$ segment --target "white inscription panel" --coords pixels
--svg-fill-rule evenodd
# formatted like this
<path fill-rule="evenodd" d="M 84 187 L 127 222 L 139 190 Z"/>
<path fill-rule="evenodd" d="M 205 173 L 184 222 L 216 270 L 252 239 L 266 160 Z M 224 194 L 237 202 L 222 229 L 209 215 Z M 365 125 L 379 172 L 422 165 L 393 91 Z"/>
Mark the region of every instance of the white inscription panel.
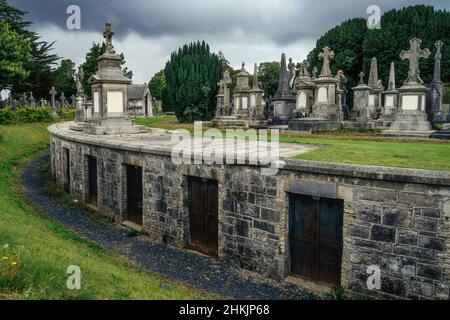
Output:
<path fill-rule="evenodd" d="M 99 113 L 100 103 L 100 97 L 99 92 L 94 92 L 93 95 L 93 105 L 94 113 Z"/>
<path fill-rule="evenodd" d="M 107 94 L 107 107 L 108 113 L 122 113 L 124 112 L 123 101 L 123 93 L 120 91 L 108 91 Z"/>
<path fill-rule="evenodd" d="M 386 98 L 386 103 L 385 101 L 386 107 L 394 107 L 394 96 L 390 95 L 387 95 Z"/>
<path fill-rule="evenodd" d="M 402 110 L 413 111 L 414 111 L 418 110 L 419 104 L 419 96 L 403 96 L 402 99 Z"/>
<path fill-rule="evenodd" d="M 318 102 L 321 103 L 328 103 L 328 93 L 327 88 L 324 87 L 320 87 L 318 91 Z"/>
<path fill-rule="evenodd" d="M 242 109 L 244 110 L 248 109 L 248 98 L 246 97 L 242 97 Z"/>
<path fill-rule="evenodd" d="M 241 99 L 237 98 L 235 100 L 235 109 L 238 110 L 240 109 L 240 100 Z"/>
<path fill-rule="evenodd" d="M 306 107 L 307 101 L 307 97 L 305 93 L 303 92 L 302 91 L 298 97 L 297 102 L 297 109 L 305 109 Z"/>
<path fill-rule="evenodd" d="M 368 104 L 370 106 L 375 106 L 375 100 L 376 96 L 374 95 L 369 95 Z"/>
<path fill-rule="evenodd" d="M 257 107 L 256 106 L 256 97 L 255 95 L 251 95 L 250 102 L 250 106 L 253 108 Z"/>

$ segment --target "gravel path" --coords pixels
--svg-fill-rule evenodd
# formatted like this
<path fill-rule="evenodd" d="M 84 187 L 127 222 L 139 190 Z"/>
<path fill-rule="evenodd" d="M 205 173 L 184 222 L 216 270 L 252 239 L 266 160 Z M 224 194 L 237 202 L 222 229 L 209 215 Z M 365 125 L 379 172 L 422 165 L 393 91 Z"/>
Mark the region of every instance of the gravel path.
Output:
<path fill-rule="evenodd" d="M 57 201 L 45 188 L 46 177 L 40 168 L 49 161 L 49 154 L 37 157 L 26 166 L 22 175 L 22 181 L 29 200 L 43 210 L 46 214 L 83 237 L 98 244 L 107 250 L 111 251 L 132 261 L 144 269 L 184 283 L 189 286 L 195 287 L 221 296 L 227 299 L 245 300 L 250 299 L 262 300 L 275 299 L 314 299 L 315 297 L 306 293 L 294 284 L 277 282 L 268 280 L 261 276 L 236 268 L 224 261 L 220 261 L 166 245 L 154 243 L 144 236 L 130 237 L 130 230 L 123 226 L 116 223 L 109 223 L 95 220 L 80 209 L 65 206 Z"/>

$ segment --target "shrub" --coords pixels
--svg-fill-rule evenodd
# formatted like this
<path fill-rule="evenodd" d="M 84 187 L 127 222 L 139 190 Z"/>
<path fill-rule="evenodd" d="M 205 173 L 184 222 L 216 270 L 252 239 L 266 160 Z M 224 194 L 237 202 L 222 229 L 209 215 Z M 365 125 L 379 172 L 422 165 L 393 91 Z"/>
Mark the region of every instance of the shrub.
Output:
<path fill-rule="evenodd" d="M 57 113 L 60 118 L 66 120 L 70 120 L 70 121 L 74 120 L 76 111 L 76 109 L 70 109 L 66 110 L 64 109 L 60 109 L 56 111 L 58 112 Z"/>
<path fill-rule="evenodd" d="M 16 120 L 20 122 L 30 123 L 37 122 L 51 122 L 53 119 L 52 110 L 49 108 L 40 108 L 36 109 L 29 107 L 25 107 L 17 109 L 15 116 L 16 116 Z"/>
<path fill-rule="evenodd" d="M 4 108 L 6 109 L 0 109 L 0 125 L 8 124 L 14 120 L 14 114 L 12 110 L 8 108 Z"/>
<path fill-rule="evenodd" d="M 444 104 L 450 104 L 450 87 L 445 87 L 444 90 L 444 96 L 443 101 L 444 99 Z"/>

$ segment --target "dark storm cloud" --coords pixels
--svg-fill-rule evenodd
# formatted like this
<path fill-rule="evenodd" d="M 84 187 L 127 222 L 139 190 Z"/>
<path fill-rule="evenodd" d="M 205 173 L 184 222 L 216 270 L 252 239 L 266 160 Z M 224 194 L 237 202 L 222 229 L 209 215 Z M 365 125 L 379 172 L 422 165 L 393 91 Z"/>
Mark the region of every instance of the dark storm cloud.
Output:
<path fill-rule="evenodd" d="M 29 12 L 29 19 L 39 26 L 45 24 L 52 24 L 65 29 L 67 16 L 66 10 L 69 5 L 75 4 L 80 6 L 82 13 L 82 29 L 89 31 L 101 31 L 106 20 L 113 23 L 119 37 L 123 36 L 131 32 L 136 32 L 147 37 L 171 36 L 175 37 L 196 34 L 203 34 L 215 35 L 220 38 L 227 38 L 231 32 L 240 32 L 250 37 L 262 37 L 279 44 L 288 44 L 301 38 L 316 38 L 333 26 L 349 18 L 356 17 L 367 17 L 366 10 L 369 5 L 376 4 L 384 11 L 410 4 L 425 3 L 423 1 L 389 0 L 370 1 L 362 0 L 251 0 L 244 1 L 238 0 L 151 0 L 125 0 L 10 0 L 11 4 Z M 425 2 L 439 8 L 449 8 L 448 0 L 437 0 Z"/>

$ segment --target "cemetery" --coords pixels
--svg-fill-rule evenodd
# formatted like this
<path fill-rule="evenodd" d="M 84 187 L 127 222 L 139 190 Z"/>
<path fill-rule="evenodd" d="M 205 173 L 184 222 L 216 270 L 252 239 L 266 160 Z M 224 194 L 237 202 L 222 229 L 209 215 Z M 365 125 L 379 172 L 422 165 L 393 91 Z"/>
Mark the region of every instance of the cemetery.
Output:
<path fill-rule="evenodd" d="M 312 151 L 315 147 L 304 144 L 281 144 L 279 153 L 284 164 L 274 176 L 261 175 L 261 165 L 173 163 L 172 154 L 174 142 L 165 131 L 134 124 L 129 117 L 127 92 L 129 81 L 125 80 L 113 48 L 111 26 L 107 24 L 105 34 L 107 52 L 99 58 L 99 71 L 92 77 L 93 103 L 78 103 L 75 122 L 50 125 L 51 172 L 56 181 L 81 202 L 89 204 L 110 215 L 117 221 L 146 234 L 151 240 L 172 246 L 191 249 L 220 259 L 232 261 L 235 265 L 282 281 L 288 276 L 297 275 L 310 282 L 342 287 L 376 298 L 403 298 L 426 297 L 434 299 L 448 299 L 449 255 L 450 174 L 446 172 L 294 160 L 292 156 Z M 417 59 L 429 57 L 429 50 L 420 48 L 420 39 L 411 39 L 411 49 L 400 54 L 411 61 L 409 77 L 398 90 L 394 80 L 386 90 L 377 76 L 377 59 L 373 58 L 368 84 L 364 84 L 364 74 L 355 90 L 355 113 L 346 118 L 342 71 L 334 77 L 329 67 L 334 55 L 330 48 L 324 48 L 320 58 L 324 60 L 322 71 L 309 75 L 306 61 L 302 63 L 299 77 L 295 79 L 286 66 L 286 57 L 282 55 L 279 88 L 272 100 L 272 118 L 267 119 L 255 64 L 253 86 L 249 86 L 249 76 L 244 63 L 237 77 L 237 83 L 232 95 L 229 88 L 231 76 L 225 71 L 219 85 L 216 116 L 210 125 L 218 127 L 289 127 L 285 130 L 311 131 L 338 130 L 341 126 L 364 128 L 384 128 L 382 135 L 423 137 L 438 134 L 432 129 L 431 120 L 443 117 L 441 100 L 431 97 L 436 104 L 427 109 L 428 89 L 421 82 Z M 374 292 L 366 289 L 367 267 L 379 264 L 382 272 L 382 288 Z M 437 43 L 435 84 L 439 93 L 439 60 L 441 45 Z M 316 239 L 316 228 L 321 230 L 321 237 Z"/>
<path fill-rule="evenodd" d="M 450 300 L 450 108 L 446 99 L 446 39 L 432 41 L 434 45 L 412 35 L 396 54 L 398 59 L 387 64 L 382 53 L 371 55 L 366 66 L 351 76 L 335 65 L 348 52 L 320 42 L 308 57 L 290 57 L 284 52 L 276 63 L 276 88 L 268 95 L 267 64 L 258 61 L 242 62 L 234 71 L 224 57 L 211 52 L 205 41 L 186 45 L 173 52 L 162 73 L 164 90 L 153 90 L 156 74 L 149 83 L 134 83 L 125 65 L 124 54 L 116 53 L 115 31 L 111 23 L 105 23 L 102 44 L 94 45 L 83 64 L 67 73 L 62 62 L 44 91 L 10 90 L 10 97 L 0 102 L 0 157 L 3 163 L 0 172 L 0 188 L 6 196 L 0 202 L 6 208 L 2 232 L 17 219 L 30 229 L 16 228 L 17 238 L 36 250 L 24 229 L 29 230 L 35 246 L 47 232 L 41 214 L 59 222 L 74 233 L 47 241 L 37 257 L 54 256 L 50 249 L 58 245 L 84 263 L 96 276 L 95 284 L 100 288 L 110 274 L 129 299 L 146 297 L 145 292 L 153 292 L 150 298 L 203 299 L 219 292 L 193 291 L 183 285 L 204 288 L 226 286 L 221 275 L 210 275 L 210 270 L 230 276 L 235 283 L 223 290 L 237 298 L 264 298 L 266 281 L 276 288 L 268 298 L 291 298 L 294 290 L 311 297 L 342 289 L 350 296 L 374 299 Z M 238 277 L 225 270 L 238 270 L 250 279 L 248 290 L 240 294 Z M 63 209 L 52 211 L 42 198 L 53 198 Z M 203 262 L 201 280 L 192 275 L 199 260 Z M 77 298 L 76 293 L 63 293 L 55 298 Z M 92 296 L 109 299 L 108 292 L 98 291 Z M 184 268 L 169 268 L 167 257 Z M 125 261 L 108 255 L 111 251 L 122 257 L 135 258 Z M 52 227 L 56 234 L 68 232 L 59 225 Z M 139 273 L 142 263 L 149 267 L 150 273 Z M 423 72 L 430 63 L 433 67 L 433 75 Z M 64 85 L 60 74 L 67 76 L 69 85 Z M 26 210 L 35 210 L 36 215 L 26 216 Z M 162 261 L 154 262 L 148 250 Z M 131 278 L 130 288 L 121 280 Z M 98 219 L 110 221 L 106 227 Z"/>

